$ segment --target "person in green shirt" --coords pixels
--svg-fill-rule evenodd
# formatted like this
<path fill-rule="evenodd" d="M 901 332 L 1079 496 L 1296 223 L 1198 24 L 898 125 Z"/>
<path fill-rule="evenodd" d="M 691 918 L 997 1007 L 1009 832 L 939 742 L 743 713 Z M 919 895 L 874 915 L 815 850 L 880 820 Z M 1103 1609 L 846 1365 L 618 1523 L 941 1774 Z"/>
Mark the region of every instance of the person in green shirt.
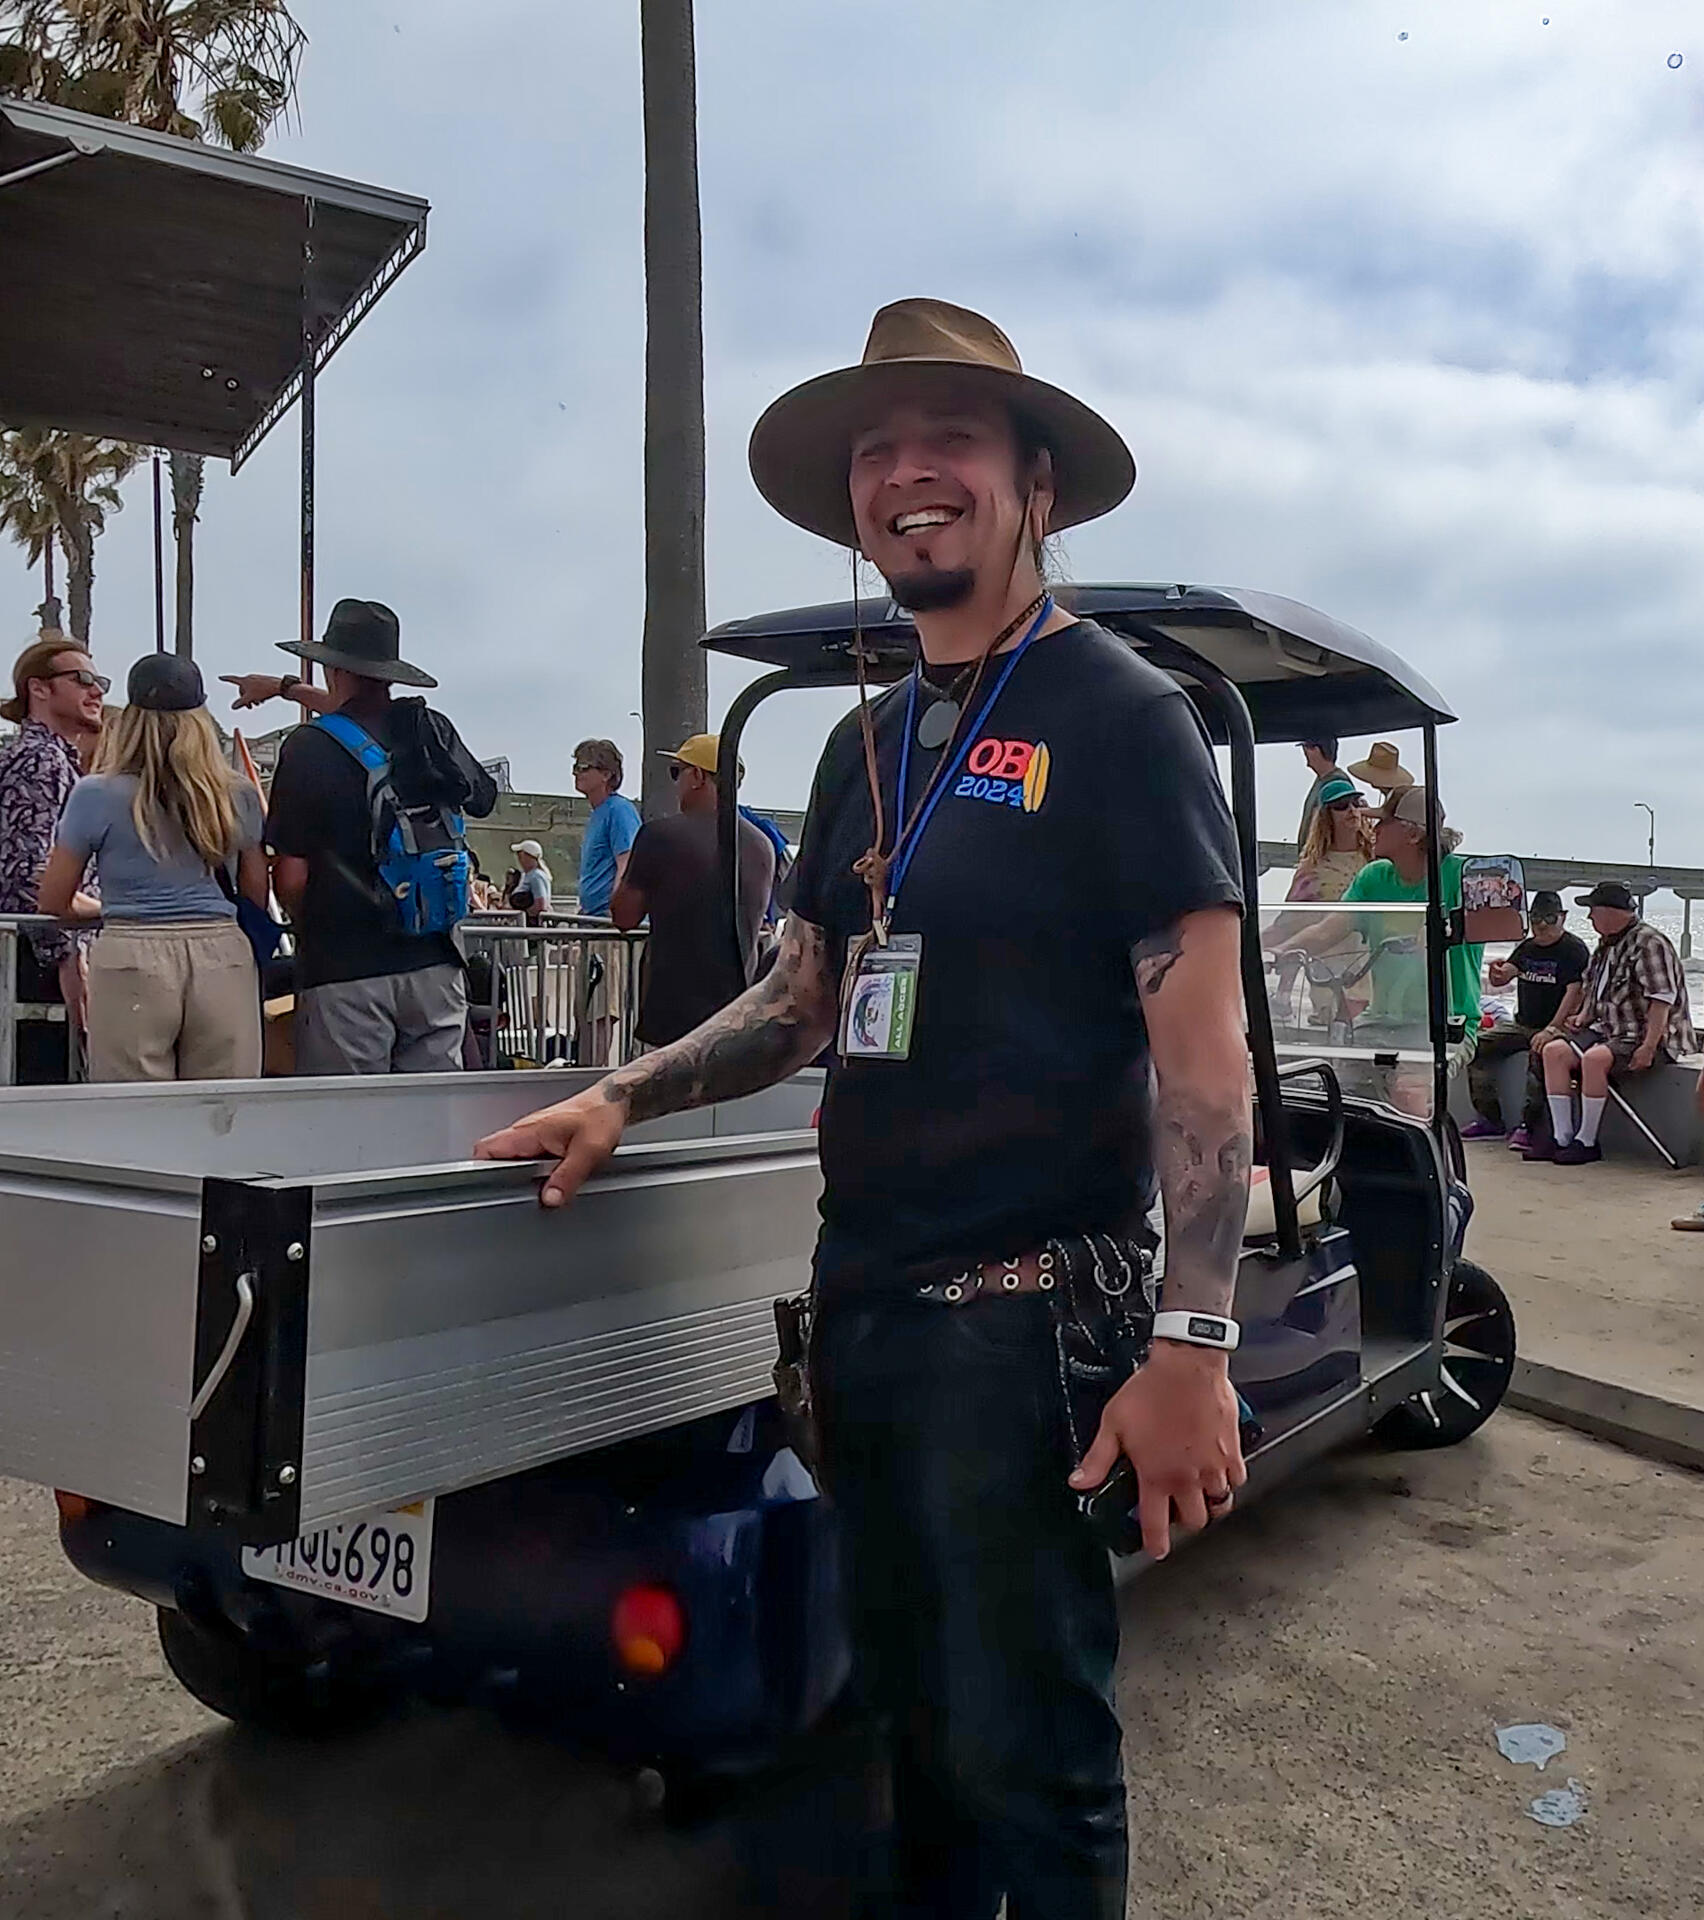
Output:
<path fill-rule="evenodd" d="M 1404 942 L 1404 948 L 1378 954 L 1370 972 L 1371 1005 L 1356 1021 L 1360 1040 L 1370 1040 L 1372 1028 L 1387 1027 L 1400 1047 L 1425 1046 L 1429 1025 L 1424 928 L 1417 915 L 1390 915 L 1382 928 L 1376 915 L 1367 915 L 1360 934 L 1371 946 L 1387 940 Z M 1341 899 L 1344 904 L 1425 904 L 1428 892 L 1425 788 L 1413 786 L 1390 793 L 1376 815 L 1372 861 L 1353 878 Z M 1450 1043 L 1447 1056 L 1450 1075 L 1463 1071 L 1477 1049 L 1483 945 L 1450 946 L 1446 958 L 1449 1016 L 1464 1023 L 1463 1037 Z M 1342 921 L 1334 919 L 1302 928 L 1274 952 L 1319 951 L 1324 943 L 1342 939 Z M 1448 851 L 1439 861 L 1443 908 L 1447 915 L 1462 906 L 1462 856 Z M 1398 1105 L 1425 1104 L 1425 1091 L 1406 1068 L 1385 1091 Z"/>
<path fill-rule="evenodd" d="M 1425 789 L 1415 786 L 1390 794 L 1376 816 L 1372 861 L 1353 879 L 1343 897 L 1346 902 L 1425 903 L 1428 889 Z M 1484 949 L 1482 944 L 1457 944 L 1446 950 L 1449 1016 L 1466 1024 L 1463 1039 L 1449 1046 L 1450 1074 L 1463 1070 L 1475 1051 L 1480 1017 L 1481 973 Z M 1427 1017 L 1424 953 L 1387 955 L 1373 964 L 1374 1017 L 1424 1025 Z M 1461 908 L 1463 856 L 1449 851 L 1438 862 L 1445 915 Z M 1440 831 L 1445 816 L 1438 808 Z"/>

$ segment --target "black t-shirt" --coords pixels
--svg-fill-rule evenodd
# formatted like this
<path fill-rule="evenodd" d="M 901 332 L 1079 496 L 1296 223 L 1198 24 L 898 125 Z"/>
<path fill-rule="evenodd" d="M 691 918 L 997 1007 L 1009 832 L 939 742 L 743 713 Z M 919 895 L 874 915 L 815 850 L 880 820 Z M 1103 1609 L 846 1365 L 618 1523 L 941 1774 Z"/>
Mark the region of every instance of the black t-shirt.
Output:
<path fill-rule="evenodd" d="M 711 814 L 678 814 L 643 824 L 632 846 L 623 881 L 645 895 L 650 928 L 645 957 L 637 1036 L 648 1045 L 664 1045 L 692 1030 L 744 990 L 773 875 L 774 855 L 769 839 L 748 821 L 739 820 L 741 929 L 746 965 L 738 965 L 729 940 L 717 845 L 717 819 Z"/>
<path fill-rule="evenodd" d="M 296 921 L 296 986 L 303 988 L 402 973 L 460 960 L 449 935 L 410 936 L 401 930 L 394 905 L 378 882 L 366 773 L 352 754 L 324 730 L 309 723 L 293 731 L 283 745 L 270 792 L 266 841 L 277 853 L 307 860 L 309 879 Z M 400 796 L 411 805 L 437 799 L 481 818 L 495 805 L 495 783 L 470 755 L 450 722 L 418 700 L 397 700 L 351 708 L 351 716 L 393 754 L 393 777 Z"/>
<path fill-rule="evenodd" d="M 1241 901 L 1236 840 L 1204 731 L 1186 695 L 1127 646 L 1087 621 L 1037 640 L 1020 661 L 918 844 L 895 909 L 893 930 L 923 938 L 911 1051 L 907 1061 L 853 1060 L 832 1066 L 820 1126 L 825 1185 L 818 1276 L 825 1294 L 900 1289 L 918 1269 L 1015 1255 L 1058 1233 L 1127 1228 L 1152 1197 L 1149 1045 L 1133 982 L 1131 946 L 1197 908 Z M 795 876 L 794 911 L 829 934 L 829 964 L 839 982 L 847 939 L 869 929 L 869 895 L 851 865 L 870 845 L 872 816 L 856 713 L 835 729 L 819 767 Z M 890 822 L 906 703 L 903 683 L 876 703 L 878 759 Z M 939 757 L 912 745 L 910 809 Z"/>
<path fill-rule="evenodd" d="M 1536 1031 L 1552 1023 L 1568 987 L 1584 978 L 1591 958 L 1586 944 L 1575 935 L 1565 932 L 1559 940 L 1545 946 L 1529 936 L 1517 945 L 1508 958 L 1517 971 L 1517 1023 Z"/>

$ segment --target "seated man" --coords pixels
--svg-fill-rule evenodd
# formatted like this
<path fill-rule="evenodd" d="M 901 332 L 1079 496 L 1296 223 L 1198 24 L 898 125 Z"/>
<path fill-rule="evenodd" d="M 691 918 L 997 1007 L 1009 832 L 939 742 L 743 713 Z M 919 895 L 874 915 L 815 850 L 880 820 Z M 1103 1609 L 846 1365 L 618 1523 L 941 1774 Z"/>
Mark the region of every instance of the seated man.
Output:
<path fill-rule="evenodd" d="M 1542 1051 L 1552 1139 L 1533 1142 L 1522 1158 L 1577 1166 L 1602 1159 L 1598 1135 L 1612 1072 L 1638 1073 L 1695 1049 L 1683 969 L 1672 942 L 1640 918 L 1632 893 L 1622 882 L 1604 881 L 1582 898 L 1600 939 L 1586 975 L 1581 1009 Z M 1575 1125 L 1571 1090 L 1577 1077 L 1580 1089 L 1580 1119 Z"/>
<path fill-rule="evenodd" d="M 1525 1053 L 1529 1065 L 1521 1120 L 1510 1140 L 1511 1150 L 1523 1150 L 1544 1131 L 1545 1091 L 1542 1056 L 1545 1045 L 1562 1034 L 1564 1023 L 1579 1011 L 1590 954 L 1584 942 L 1565 930 L 1564 906 L 1557 892 L 1538 890 L 1531 899 L 1529 935 L 1505 959 L 1491 960 L 1487 972 L 1494 988 L 1518 984 L 1515 1020 L 1502 1020 L 1480 1033 L 1477 1052 L 1468 1069 L 1468 1085 L 1477 1118 L 1462 1129 L 1462 1139 L 1503 1138 L 1505 1129 L 1495 1070 L 1497 1064 L 1512 1054 Z"/>

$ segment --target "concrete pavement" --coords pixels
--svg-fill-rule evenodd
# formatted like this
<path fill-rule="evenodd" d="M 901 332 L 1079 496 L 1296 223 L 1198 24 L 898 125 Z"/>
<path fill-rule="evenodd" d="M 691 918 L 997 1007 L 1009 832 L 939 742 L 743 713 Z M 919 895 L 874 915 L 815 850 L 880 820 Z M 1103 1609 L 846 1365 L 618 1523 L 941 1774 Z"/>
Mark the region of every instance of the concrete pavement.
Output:
<path fill-rule="evenodd" d="M 1704 1762 L 1704 1669 L 1696 1613 L 1704 1479 L 1507 1413 L 1459 1450 L 1421 1456 L 1350 1452 L 1226 1525 L 1127 1592 L 1122 1691 L 1136 1843 L 1134 1914 L 1167 1920 L 1363 1920 L 1368 1913 L 1440 1920 L 1603 1920 L 1704 1911 L 1704 1836 L 1695 1815 Z M 484 1716 L 418 1711 L 359 1740 L 317 1748 L 230 1732 L 163 1677 L 146 1608 L 84 1584 L 57 1556 L 47 1495 L 0 1485 L 0 1911 L 10 1920 L 576 1920 L 841 1914 L 868 1838 L 860 1747 L 823 1740 L 787 1775 L 747 1791 L 715 1820 L 681 1833 L 633 1817 L 624 1782 L 547 1744 L 513 1738 Z M 1537 1718 L 1564 1729 L 1570 1748 L 1541 1778 L 1496 1753 L 1494 1726 Z M 1525 1816 L 1531 1798 L 1572 1776 L 1585 1786 L 1589 1815 L 1579 1828 L 1552 1832 Z"/>

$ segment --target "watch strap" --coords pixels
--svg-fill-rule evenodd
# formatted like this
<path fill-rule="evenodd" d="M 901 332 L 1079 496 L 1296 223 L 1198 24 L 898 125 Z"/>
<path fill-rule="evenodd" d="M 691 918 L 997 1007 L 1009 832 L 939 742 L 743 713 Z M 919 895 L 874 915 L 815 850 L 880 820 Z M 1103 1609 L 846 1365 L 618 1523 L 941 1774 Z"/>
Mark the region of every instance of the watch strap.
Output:
<path fill-rule="evenodd" d="M 1237 1321 L 1226 1316 L 1196 1311 L 1173 1310 L 1155 1313 L 1152 1330 L 1154 1338 L 1211 1348 L 1226 1352 L 1234 1351 L 1240 1343 L 1240 1327 Z"/>

